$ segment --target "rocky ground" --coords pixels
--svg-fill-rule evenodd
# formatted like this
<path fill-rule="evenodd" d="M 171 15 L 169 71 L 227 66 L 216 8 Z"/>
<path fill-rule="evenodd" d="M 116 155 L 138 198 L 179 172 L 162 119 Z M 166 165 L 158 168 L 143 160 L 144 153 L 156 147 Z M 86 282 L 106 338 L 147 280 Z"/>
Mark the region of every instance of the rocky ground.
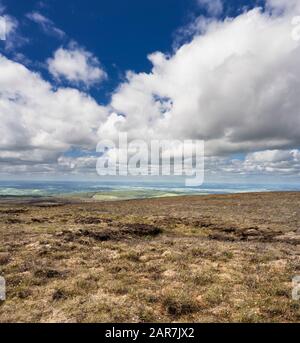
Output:
<path fill-rule="evenodd" d="M 300 322 L 300 302 L 292 299 L 292 278 L 300 274 L 300 193 L 252 194 L 184 197 L 113 202 L 89 202 L 61 199 L 5 199 L 0 202 L 0 274 L 7 280 L 7 300 L 0 303 L 0 322 Z"/>

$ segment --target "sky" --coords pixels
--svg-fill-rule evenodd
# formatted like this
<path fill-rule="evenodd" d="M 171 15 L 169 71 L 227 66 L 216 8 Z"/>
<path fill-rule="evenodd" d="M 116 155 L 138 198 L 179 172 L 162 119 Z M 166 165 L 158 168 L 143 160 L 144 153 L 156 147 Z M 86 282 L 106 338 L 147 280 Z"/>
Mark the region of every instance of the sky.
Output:
<path fill-rule="evenodd" d="M 96 177 L 97 143 L 104 139 L 116 140 L 118 132 L 127 132 L 129 139 L 205 140 L 205 167 L 208 177 L 217 180 L 281 180 L 298 182 L 300 174 L 299 85 L 300 0 L 263 0 L 259 1 L 243 0 L 122 0 L 63 0 L 34 1 L 0 0 L 0 38 L 4 35 L 3 21 L 5 25 L 5 39 L 0 40 L 0 178 L 78 177 L 87 178 Z M 114 150 L 111 155 L 122 153 Z"/>

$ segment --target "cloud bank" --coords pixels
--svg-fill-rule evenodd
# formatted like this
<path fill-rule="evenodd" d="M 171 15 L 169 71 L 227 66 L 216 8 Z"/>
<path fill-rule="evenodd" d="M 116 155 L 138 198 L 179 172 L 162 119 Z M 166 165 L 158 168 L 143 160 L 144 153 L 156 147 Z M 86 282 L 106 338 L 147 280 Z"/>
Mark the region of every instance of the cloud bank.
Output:
<path fill-rule="evenodd" d="M 0 56 L 0 116 L 1 120 L 0 131 L 0 159 L 1 163 L 26 165 L 39 164 L 56 164 L 60 155 L 74 146 L 83 149 L 88 149 L 96 146 L 98 138 L 97 131 L 100 123 L 104 121 L 107 116 L 107 110 L 98 104 L 88 95 L 72 88 L 61 88 L 55 89 L 38 74 L 32 72 L 22 65 L 9 60 L 3 56 Z"/>

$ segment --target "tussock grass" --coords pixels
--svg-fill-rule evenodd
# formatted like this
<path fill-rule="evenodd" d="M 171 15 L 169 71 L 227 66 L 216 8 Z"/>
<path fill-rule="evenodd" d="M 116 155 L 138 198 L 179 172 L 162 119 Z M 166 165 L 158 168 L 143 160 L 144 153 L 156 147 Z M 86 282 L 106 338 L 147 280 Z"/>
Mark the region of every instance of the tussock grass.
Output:
<path fill-rule="evenodd" d="M 195 197 L 104 203 L 51 204 L 29 205 L 0 204 L 0 275 L 5 277 L 7 285 L 7 300 L 0 303 L 0 322 L 212 322 L 298 322 L 300 318 L 300 303 L 292 300 L 292 278 L 300 273 L 300 251 L 290 238 L 283 240 L 286 234 L 294 234 L 300 226 L 299 203 L 300 197 L 298 193 Z M 275 240 L 280 235 L 280 241 Z"/>

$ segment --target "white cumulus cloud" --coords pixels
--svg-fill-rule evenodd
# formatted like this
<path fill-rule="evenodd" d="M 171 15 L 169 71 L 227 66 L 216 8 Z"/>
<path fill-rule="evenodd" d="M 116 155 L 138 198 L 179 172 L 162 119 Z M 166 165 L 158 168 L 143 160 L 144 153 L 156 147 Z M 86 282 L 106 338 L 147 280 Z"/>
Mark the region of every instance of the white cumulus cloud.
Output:
<path fill-rule="evenodd" d="M 116 112 L 125 116 L 125 121 L 118 126 L 129 132 L 132 137 L 155 137 L 187 139 L 202 139 L 206 141 L 206 152 L 210 155 L 241 153 L 270 149 L 286 149 L 300 144 L 299 117 L 300 99 L 298 93 L 300 86 L 300 44 L 291 38 L 291 14 L 274 15 L 257 8 L 232 19 L 209 22 L 206 27 L 205 33 L 195 36 L 191 42 L 180 47 L 171 57 L 158 52 L 148 56 L 154 67 L 150 73 L 128 73 L 126 82 L 121 85 L 113 95 L 111 105 Z"/>
<path fill-rule="evenodd" d="M 243 168 L 245 172 L 273 173 L 287 174 L 300 176 L 300 152 L 297 148 L 292 150 L 270 150 L 252 153 L 247 156 L 243 164 Z"/>
<path fill-rule="evenodd" d="M 104 122 L 107 116 L 107 110 L 86 94 L 72 88 L 63 88 L 53 89 L 51 84 L 42 79 L 40 75 L 31 71 L 19 63 L 14 62 L 0 55 L 0 143 L 0 162 L 4 163 L 28 165 L 33 164 L 55 164 L 60 156 L 71 148 L 75 147 L 94 150 L 98 140 L 97 131 L 101 122 Z"/>
<path fill-rule="evenodd" d="M 91 53 L 80 47 L 75 44 L 71 44 L 67 49 L 63 48 L 59 48 L 54 54 L 53 58 L 48 59 L 48 65 L 49 71 L 54 77 L 58 79 L 62 78 L 65 79 L 71 83 L 77 84 L 82 83 L 89 87 L 104 80 L 107 76 L 104 70 L 101 68 L 99 60 Z"/>

